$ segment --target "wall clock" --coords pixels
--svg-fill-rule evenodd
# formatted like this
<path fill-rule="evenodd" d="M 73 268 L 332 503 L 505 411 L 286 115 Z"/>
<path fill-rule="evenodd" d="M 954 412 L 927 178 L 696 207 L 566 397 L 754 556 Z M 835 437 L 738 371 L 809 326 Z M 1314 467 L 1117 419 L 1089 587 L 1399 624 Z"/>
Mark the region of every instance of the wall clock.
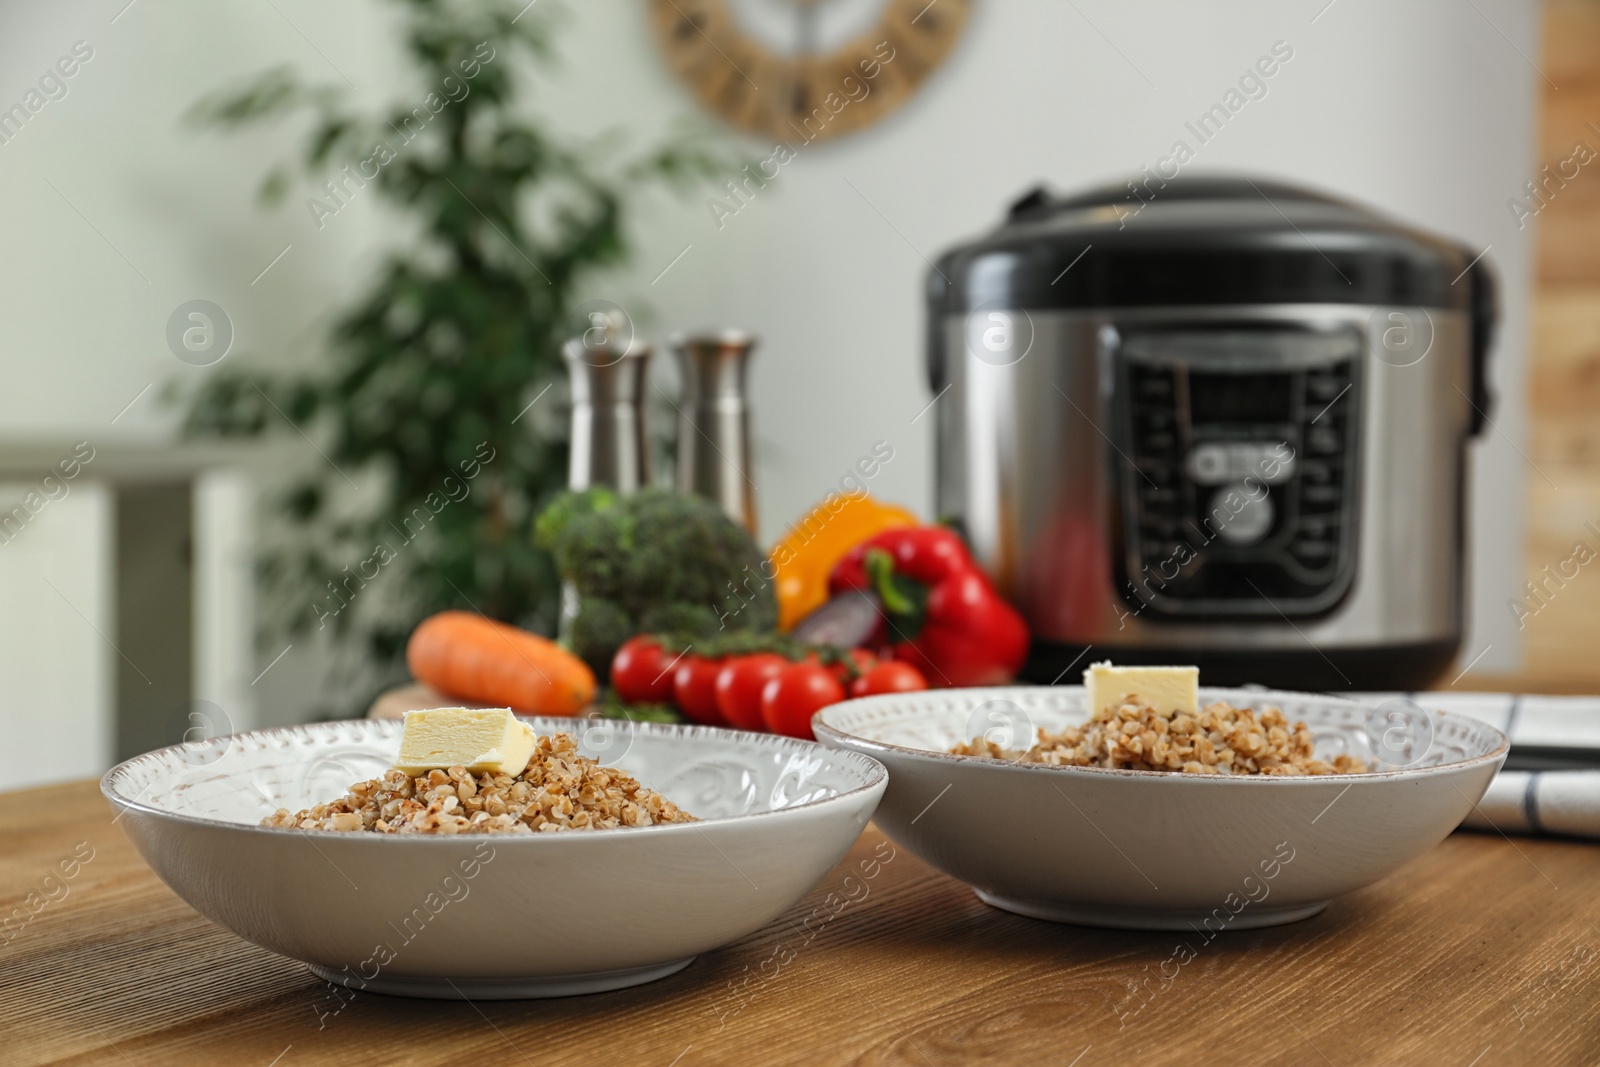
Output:
<path fill-rule="evenodd" d="M 775 137 L 792 144 L 834 137 L 872 124 L 904 103 L 948 55 L 966 22 L 972 0 L 649 0 L 655 34 L 671 66 L 704 107 L 746 132 Z"/>

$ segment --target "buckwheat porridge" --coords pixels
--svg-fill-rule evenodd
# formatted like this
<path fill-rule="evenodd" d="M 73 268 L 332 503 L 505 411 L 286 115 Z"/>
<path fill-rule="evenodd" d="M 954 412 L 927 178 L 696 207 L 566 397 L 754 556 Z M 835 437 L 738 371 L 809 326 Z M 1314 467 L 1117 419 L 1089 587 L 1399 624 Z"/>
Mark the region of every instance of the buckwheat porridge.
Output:
<path fill-rule="evenodd" d="M 416 776 L 391 768 L 382 777 L 354 784 L 342 798 L 293 813 L 283 808 L 261 821 L 267 827 L 408 834 L 461 834 L 522 833 L 643 826 L 697 821 L 694 817 L 628 775 L 578 754 L 574 739 L 566 734 L 538 737 L 527 765 L 520 773 L 472 773 L 462 766 L 430 769 Z"/>
<path fill-rule="evenodd" d="M 1196 712 L 1161 713 L 1132 695 L 1118 705 L 1101 708 L 1083 724 L 1052 733 L 1039 729 L 1036 743 L 1024 751 L 1006 749 L 982 736 L 951 748 L 951 753 L 1061 766 L 1083 766 L 1205 774 L 1294 776 L 1363 773 L 1370 769 L 1362 758 L 1342 754 L 1325 761 L 1314 756 L 1314 735 L 1304 722 L 1290 724 L 1277 707 L 1257 712 L 1217 701 Z"/>

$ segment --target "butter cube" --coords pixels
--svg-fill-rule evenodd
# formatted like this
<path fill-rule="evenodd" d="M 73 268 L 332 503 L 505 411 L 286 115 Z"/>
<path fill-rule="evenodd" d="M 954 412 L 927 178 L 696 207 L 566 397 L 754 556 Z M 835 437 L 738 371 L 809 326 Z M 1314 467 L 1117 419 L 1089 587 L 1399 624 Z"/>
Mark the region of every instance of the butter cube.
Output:
<path fill-rule="evenodd" d="M 1106 708 L 1115 709 L 1132 697 L 1137 697 L 1163 717 L 1169 719 L 1178 712 L 1195 713 L 1198 709 L 1198 668 L 1157 666 L 1115 667 L 1109 661 L 1090 665 L 1083 673 L 1087 705 L 1091 718 Z"/>
<path fill-rule="evenodd" d="M 418 776 L 429 770 L 461 766 L 473 773 L 519 774 L 525 769 L 537 743 L 536 732 L 515 717 L 510 709 L 489 709 L 441 708 L 406 712 L 400 751 L 394 767 L 409 775 Z"/>

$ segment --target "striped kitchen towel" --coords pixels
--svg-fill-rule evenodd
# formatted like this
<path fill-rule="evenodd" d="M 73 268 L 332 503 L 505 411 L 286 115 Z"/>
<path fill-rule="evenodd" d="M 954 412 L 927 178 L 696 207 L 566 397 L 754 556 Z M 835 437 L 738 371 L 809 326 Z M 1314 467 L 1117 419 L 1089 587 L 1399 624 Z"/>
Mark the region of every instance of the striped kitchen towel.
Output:
<path fill-rule="evenodd" d="M 1355 698 L 1374 705 L 1395 697 L 1408 697 L 1422 707 L 1474 717 L 1498 728 L 1511 737 L 1512 758 L 1489 786 L 1485 796 L 1461 824 L 1463 828 L 1510 834 L 1543 834 L 1600 839 L 1600 697 L 1549 696 L 1493 693 L 1426 692 L 1357 694 Z"/>

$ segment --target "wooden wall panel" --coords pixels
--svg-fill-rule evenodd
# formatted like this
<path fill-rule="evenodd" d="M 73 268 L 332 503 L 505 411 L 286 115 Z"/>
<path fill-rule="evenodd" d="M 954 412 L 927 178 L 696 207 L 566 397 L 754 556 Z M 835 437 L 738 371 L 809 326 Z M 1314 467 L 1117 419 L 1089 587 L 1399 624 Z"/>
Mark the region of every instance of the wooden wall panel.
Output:
<path fill-rule="evenodd" d="M 1600 536 L 1590 526 L 1600 530 L 1600 0 L 1546 0 L 1541 68 L 1556 88 L 1544 84 L 1540 166 L 1570 159 L 1580 142 L 1597 154 L 1566 185 L 1556 188 L 1536 217 L 1536 292 L 1528 390 L 1531 430 L 1526 448 L 1530 462 L 1526 569 L 1529 581 L 1542 581 L 1549 593 L 1527 601 L 1523 673 L 1561 681 L 1569 687 L 1600 691 Z M 1580 543 L 1598 555 L 1588 563 L 1578 563 Z M 1565 585 L 1544 578 L 1548 566 Z"/>

